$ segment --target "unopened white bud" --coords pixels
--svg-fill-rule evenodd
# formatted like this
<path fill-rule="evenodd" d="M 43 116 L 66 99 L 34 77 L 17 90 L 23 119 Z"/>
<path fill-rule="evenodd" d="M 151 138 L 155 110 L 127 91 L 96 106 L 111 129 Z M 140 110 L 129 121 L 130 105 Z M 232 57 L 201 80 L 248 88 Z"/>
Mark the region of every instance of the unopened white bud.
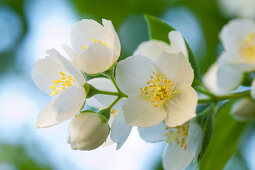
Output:
<path fill-rule="evenodd" d="M 68 143 L 71 145 L 72 149 L 77 150 L 92 150 L 97 148 L 103 144 L 106 140 L 109 134 L 110 129 L 106 118 L 103 116 L 99 114 L 91 112 L 83 112 L 74 118 L 71 123 L 69 129 Z"/>
<path fill-rule="evenodd" d="M 231 113 L 233 116 L 235 118 L 239 120 L 244 120 L 242 121 L 249 120 L 250 120 L 255 117 L 255 103 L 252 99 L 246 98 L 242 99 L 241 99 L 234 103 L 233 107 L 232 105 Z"/>

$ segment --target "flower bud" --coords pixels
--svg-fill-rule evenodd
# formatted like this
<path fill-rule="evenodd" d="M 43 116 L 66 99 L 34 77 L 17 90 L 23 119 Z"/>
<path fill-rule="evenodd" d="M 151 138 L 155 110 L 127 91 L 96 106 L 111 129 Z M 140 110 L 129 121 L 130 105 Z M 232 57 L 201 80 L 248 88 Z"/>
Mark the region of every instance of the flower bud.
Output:
<path fill-rule="evenodd" d="M 102 115 L 88 111 L 87 111 L 80 114 L 73 119 L 70 125 L 69 129 L 69 133 L 68 142 L 71 146 L 72 149 L 77 150 L 92 150 L 97 148 L 105 142 L 107 137 L 108 137 L 110 129 L 106 118 Z"/>
<path fill-rule="evenodd" d="M 231 113 L 235 119 L 236 118 L 238 120 L 243 120 L 241 121 L 250 120 L 255 117 L 255 102 L 252 100 L 248 98 L 244 98 L 239 100 L 232 106 Z"/>

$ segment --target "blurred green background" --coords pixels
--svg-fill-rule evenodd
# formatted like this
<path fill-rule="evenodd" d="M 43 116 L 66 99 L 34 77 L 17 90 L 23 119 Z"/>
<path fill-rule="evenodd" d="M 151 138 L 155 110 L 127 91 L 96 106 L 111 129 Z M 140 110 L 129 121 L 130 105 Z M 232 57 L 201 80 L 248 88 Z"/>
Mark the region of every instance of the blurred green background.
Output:
<path fill-rule="evenodd" d="M 222 49 L 218 36 L 221 29 L 229 20 L 238 16 L 225 16 L 217 0 L 125 0 L 121 1 L 117 0 L 13 0 L 0 0 L 0 170 L 44 170 L 57 169 L 61 170 L 92 169 L 126 170 L 131 169 L 162 169 L 161 160 L 164 144 L 147 144 L 139 139 L 137 132 L 133 131 L 130 138 L 120 151 L 115 151 L 114 146 L 99 149 L 89 152 L 72 151 L 66 143 L 68 122 L 52 128 L 39 130 L 35 129 L 36 119 L 40 110 L 49 100 L 48 96 L 39 91 L 35 86 L 30 76 L 34 62 L 45 55 L 44 51 L 51 48 L 55 48 L 63 53 L 61 45 L 69 42 L 71 25 L 83 18 L 91 18 L 101 22 L 102 18 L 112 20 L 120 38 L 122 46 L 121 59 L 130 56 L 141 42 L 150 39 L 143 14 L 150 14 L 160 18 L 181 32 L 189 44 L 200 66 L 201 73 L 204 74 L 220 53 Z M 255 169 L 255 148 L 252 144 L 255 140 L 255 136 L 251 129 L 247 132 L 248 135 L 244 136 L 244 140 L 226 168 L 230 170 L 237 169 Z"/>

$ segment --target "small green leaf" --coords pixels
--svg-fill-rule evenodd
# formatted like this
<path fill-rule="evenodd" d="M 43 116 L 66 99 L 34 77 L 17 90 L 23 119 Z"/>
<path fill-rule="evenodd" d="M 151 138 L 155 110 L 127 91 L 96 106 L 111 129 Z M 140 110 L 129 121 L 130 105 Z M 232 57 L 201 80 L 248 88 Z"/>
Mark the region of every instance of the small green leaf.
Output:
<path fill-rule="evenodd" d="M 214 107 L 216 106 L 212 105 L 206 110 L 207 112 L 208 113 L 204 116 L 206 121 L 205 122 L 203 126 L 202 125 L 204 133 L 204 134 L 201 150 L 201 152 L 200 152 L 198 160 L 200 160 L 203 156 L 206 150 L 207 149 L 210 142 L 211 136 L 212 136 L 213 126 L 214 111 L 215 111 Z"/>
<path fill-rule="evenodd" d="M 248 123 L 242 122 L 240 122 L 232 118 L 233 117 L 229 114 L 232 106 L 233 102 L 228 102 L 223 105 L 218 111 L 215 118 L 213 128 L 213 133 L 211 138 L 210 143 L 202 159 L 199 164 L 199 169 L 202 170 L 215 170 L 215 169 L 219 170 L 224 169 L 225 166 L 228 161 L 231 157 L 236 151 L 238 146 L 238 143 L 239 139 L 247 124 Z"/>
<path fill-rule="evenodd" d="M 175 29 L 166 23 L 156 17 L 149 15 L 145 15 L 145 20 L 146 20 L 151 39 L 155 39 L 167 42 L 167 43 L 171 43 L 168 38 L 168 34 L 170 31 L 174 31 Z M 194 56 L 189 46 L 186 41 L 185 41 L 189 55 L 189 60 L 194 70 L 195 78 L 193 84 L 194 85 L 198 85 L 201 83 L 199 83 L 201 79 L 200 75 L 199 68 L 196 61 Z"/>

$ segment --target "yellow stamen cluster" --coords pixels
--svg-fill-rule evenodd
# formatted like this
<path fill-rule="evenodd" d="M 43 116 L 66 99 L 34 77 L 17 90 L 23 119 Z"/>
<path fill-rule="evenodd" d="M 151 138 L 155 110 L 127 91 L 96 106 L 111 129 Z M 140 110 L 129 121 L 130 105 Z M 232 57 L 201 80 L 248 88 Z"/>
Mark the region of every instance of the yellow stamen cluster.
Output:
<path fill-rule="evenodd" d="M 188 134 L 189 126 L 189 122 L 185 123 L 184 125 L 175 127 L 174 128 L 166 127 L 166 131 L 167 130 L 169 131 L 165 134 L 163 135 L 167 137 L 166 140 L 166 141 L 168 144 L 172 144 L 174 141 L 178 145 L 185 150 L 187 150 Z"/>
<path fill-rule="evenodd" d="M 51 97 L 55 95 L 56 94 L 58 94 L 64 90 L 68 87 L 72 86 L 72 85 L 75 80 L 71 77 L 73 76 L 66 76 L 63 72 L 59 72 L 60 76 L 61 74 L 61 79 L 59 80 L 53 80 L 53 84 L 55 84 L 50 86 L 50 87 L 53 91 L 50 95 Z"/>
<path fill-rule="evenodd" d="M 244 41 L 241 47 L 239 48 L 239 52 L 242 58 L 244 58 L 249 62 L 255 63 L 255 33 L 251 33 Z"/>
<path fill-rule="evenodd" d="M 178 93 L 178 91 L 176 90 L 174 90 L 174 83 L 173 83 L 169 80 L 167 80 L 166 76 L 163 75 L 159 73 L 156 74 L 153 70 L 153 75 L 149 78 L 151 78 L 150 81 L 147 82 L 145 87 L 144 88 L 140 88 L 140 91 L 143 96 L 144 94 L 146 99 L 149 103 L 150 101 L 154 107 L 159 107 L 163 105 L 164 103 L 172 98 L 174 94 Z"/>

